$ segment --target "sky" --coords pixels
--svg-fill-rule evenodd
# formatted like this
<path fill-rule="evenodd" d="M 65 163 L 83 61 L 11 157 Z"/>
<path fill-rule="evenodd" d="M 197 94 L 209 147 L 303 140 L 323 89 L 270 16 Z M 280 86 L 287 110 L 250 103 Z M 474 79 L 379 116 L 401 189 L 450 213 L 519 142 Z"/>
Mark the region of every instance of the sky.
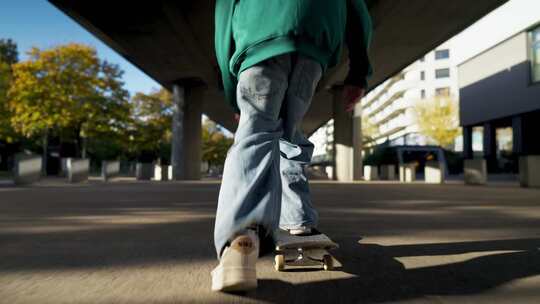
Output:
<path fill-rule="evenodd" d="M 132 95 L 136 92 L 148 92 L 161 86 L 100 41 L 55 7 L 45 0 L 0 0 L 0 38 L 11 38 L 17 43 L 21 59 L 25 60 L 25 53 L 33 46 L 44 48 L 71 42 L 85 43 L 95 47 L 100 57 L 118 65 L 125 71 L 124 78 L 126 87 Z M 455 60 L 460 63 L 473 56 L 508 38 L 514 34 L 539 20 L 540 10 L 540 0 L 512 0 L 473 25 L 454 38 L 458 46 Z"/>
<path fill-rule="evenodd" d="M 125 87 L 132 95 L 136 92 L 148 93 L 153 89 L 158 89 L 160 85 L 96 38 L 46 0 L 0 0 L 0 39 L 12 38 L 17 44 L 19 52 L 19 60 L 25 60 L 27 51 L 32 47 L 45 48 L 72 42 L 83 43 L 95 47 L 100 58 L 119 65 L 125 72 L 123 79 L 125 83 Z"/>

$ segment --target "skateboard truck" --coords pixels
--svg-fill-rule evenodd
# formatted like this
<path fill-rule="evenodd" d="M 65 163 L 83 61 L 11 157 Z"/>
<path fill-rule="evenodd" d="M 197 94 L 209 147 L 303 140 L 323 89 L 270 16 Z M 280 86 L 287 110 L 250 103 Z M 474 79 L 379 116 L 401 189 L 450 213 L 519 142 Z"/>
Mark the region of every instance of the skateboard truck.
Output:
<path fill-rule="evenodd" d="M 285 265 L 297 266 L 314 265 L 322 265 L 324 270 L 329 271 L 334 269 L 333 258 L 328 254 L 324 254 L 320 259 L 312 257 L 307 254 L 310 250 L 305 250 L 302 248 L 297 248 L 296 254 L 296 258 L 286 259 L 285 254 L 281 253 L 275 256 L 275 269 L 278 271 L 285 271 Z"/>

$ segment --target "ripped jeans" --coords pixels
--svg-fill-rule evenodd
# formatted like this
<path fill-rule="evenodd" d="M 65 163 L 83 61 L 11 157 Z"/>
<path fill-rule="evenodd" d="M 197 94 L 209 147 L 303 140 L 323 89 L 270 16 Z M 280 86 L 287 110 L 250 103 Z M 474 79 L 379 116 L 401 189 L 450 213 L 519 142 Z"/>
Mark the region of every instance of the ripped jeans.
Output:
<path fill-rule="evenodd" d="M 279 228 L 290 229 L 302 226 L 315 227 L 318 221 L 318 215 L 311 202 L 309 186 L 304 168 L 311 160 L 314 146 L 303 134 L 300 128 L 301 122 L 310 105 L 317 84 L 321 77 L 322 71 L 320 64 L 313 59 L 294 53 L 274 57 L 249 68 L 240 73 L 237 88 L 237 103 L 241 114 L 233 145 L 229 151 L 225 162 L 222 182 L 219 196 L 214 235 L 216 250 L 219 256 L 221 251 L 234 235 L 252 225 L 262 225 L 266 231 L 272 232 Z"/>

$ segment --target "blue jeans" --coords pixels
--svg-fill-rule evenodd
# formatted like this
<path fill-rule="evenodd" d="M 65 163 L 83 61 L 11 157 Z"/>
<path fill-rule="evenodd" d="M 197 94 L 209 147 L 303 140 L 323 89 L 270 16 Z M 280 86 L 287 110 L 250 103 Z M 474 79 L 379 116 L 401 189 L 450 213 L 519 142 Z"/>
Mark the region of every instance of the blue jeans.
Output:
<path fill-rule="evenodd" d="M 233 145 L 229 150 L 225 163 L 218 204 L 214 234 L 216 250 L 219 256 L 221 251 L 234 235 L 252 225 L 261 225 L 269 232 L 273 232 L 279 228 L 290 229 L 302 226 L 315 227 L 318 221 L 318 215 L 311 202 L 308 181 L 304 169 L 311 160 L 314 146 L 303 134 L 300 128 L 301 122 L 310 105 L 317 84 L 323 72 L 319 63 L 302 55 L 292 53 L 274 57 L 243 71 L 239 76 L 237 90 L 237 103 L 241 114 Z"/>

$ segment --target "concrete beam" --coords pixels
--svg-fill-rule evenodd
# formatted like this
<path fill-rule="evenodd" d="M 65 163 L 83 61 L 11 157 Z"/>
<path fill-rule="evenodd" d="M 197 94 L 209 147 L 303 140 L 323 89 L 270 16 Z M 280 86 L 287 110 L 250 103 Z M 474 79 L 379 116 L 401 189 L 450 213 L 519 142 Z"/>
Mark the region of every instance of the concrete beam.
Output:
<path fill-rule="evenodd" d="M 214 52 L 214 1 L 176 1 L 156 0 L 151 3 L 141 2 L 130 2 L 130 14 L 125 14 L 125 3 L 109 1 L 105 4 L 88 1 L 48 0 L 124 57 L 164 86 L 172 90 L 172 86 L 177 79 L 196 78 L 201 80 L 209 86 L 208 93 L 212 96 L 204 111 L 210 118 L 233 131 L 235 126 L 231 110 L 223 100 L 223 94 L 216 67 Z M 461 31 L 507 0 L 465 0 L 443 1 L 417 0 L 413 1 L 378 0 L 367 2 L 375 25 L 375 38 L 371 46 L 370 55 L 374 68 L 374 74 L 370 80 L 370 88 L 391 77 L 425 53 Z M 326 94 L 324 89 L 341 84 L 347 72 L 348 66 L 347 57 L 344 55 L 339 65 L 328 71 L 321 81 L 318 91 L 312 103 L 312 107 L 305 117 L 302 128 L 309 135 L 331 118 L 332 110 L 325 98 L 319 98 L 319 93 Z"/>

